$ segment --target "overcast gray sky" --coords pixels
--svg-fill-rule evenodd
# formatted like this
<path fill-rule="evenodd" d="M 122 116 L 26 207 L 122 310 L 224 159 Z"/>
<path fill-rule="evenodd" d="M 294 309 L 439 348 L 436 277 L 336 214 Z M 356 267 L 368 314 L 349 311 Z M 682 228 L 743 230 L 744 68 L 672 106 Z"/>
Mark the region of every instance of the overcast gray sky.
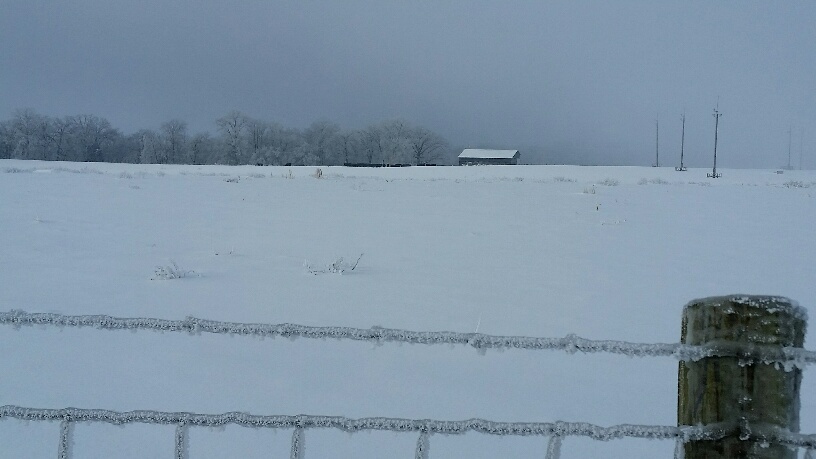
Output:
<path fill-rule="evenodd" d="M 29 107 L 49 116 L 89 113 L 102 116 L 127 134 L 177 117 L 187 121 L 192 132 L 215 131 L 215 119 L 234 109 L 265 120 L 301 128 L 318 119 L 331 119 L 345 128 L 359 128 L 381 120 L 400 118 L 432 128 L 456 145 L 520 148 L 536 145 L 555 156 L 573 154 L 584 162 L 648 165 L 655 160 L 655 118 L 660 118 L 660 163 L 673 166 L 679 161 L 681 113 L 686 112 L 686 165 L 711 166 L 715 122 L 712 113 L 718 99 L 721 113 L 718 165 L 725 167 L 780 167 L 787 163 L 789 126 L 793 128 L 793 166 L 797 166 L 803 137 L 805 168 L 816 168 L 816 1 L 748 1 L 388 1 L 376 0 L 298 1 L 142 0 L 138 1 L 82 0 L 62 1 L 0 0 L 0 118 L 9 119 L 15 109 Z"/>

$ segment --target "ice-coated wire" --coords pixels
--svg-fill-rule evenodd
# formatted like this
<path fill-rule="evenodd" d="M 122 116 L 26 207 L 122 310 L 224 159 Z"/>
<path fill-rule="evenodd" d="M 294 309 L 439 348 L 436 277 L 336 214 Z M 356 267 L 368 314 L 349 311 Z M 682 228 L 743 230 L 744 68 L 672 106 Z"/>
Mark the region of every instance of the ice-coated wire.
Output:
<path fill-rule="evenodd" d="M 122 412 L 99 409 L 66 408 L 62 409 L 43 409 L 6 405 L 0 407 L 0 418 L 11 418 L 30 421 L 56 421 L 68 418 L 75 422 L 101 422 L 119 425 L 134 423 L 182 425 L 189 427 L 218 427 L 230 424 L 246 427 L 265 428 L 333 428 L 349 432 L 376 430 L 400 432 L 415 432 L 431 434 L 462 434 L 473 432 L 504 436 L 581 436 L 603 441 L 627 437 L 651 439 L 674 439 L 680 436 L 693 439 L 706 439 L 721 438 L 725 431 L 705 427 L 686 427 L 622 424 L 609 427 L 604 427 L 582 422 L 502 422 L 479 419 L 456 421 L 375 417 L 354 419 L 338 416 L 300 415 L 257 415 L 241 412 L 231 412 L 220 414 L 200 414 L 184 412 L 167 412 L 148 410 Z M 302 434 L 296 431 L 295 438 L 302 444 Z"/>
<path fill-rule="evenodd" d="M 244 427 L 263 428 L 294 428 L 292 443 L 292 459 L 302 459 L 305 428 L 333 428 L 349 432 L 376 430 L 400 432 L 420 432 L 416 454 L 428 447 L 428 434 L 463 434 L 471 432 L 503 436 L 544 436 L 561 439 L 572 436 L 589 438 L 601 441 L 628 438 L 683 441 L 717 440 L 738 432 L 748 432 L 747 439 L 810 449 L 816 448 L 816 434 L 795 433 L 772 425 L 748 425 L 743 422 L 725 423 L 702 426 L 668 426 L 623 424 L 605 427 L 583 422 L 502 422 L 479 419 L 456 421 L 375 417 L 354 419 L 338 416 L 300 415 L 257 415 L 241 412 L 231 412 L 220 414 L 200 414 L 185 412 L 167 412 L 148 410 L 122 412 L 109 410 L 72 408 L 48 409 L 4 405 L 0 407 L 0 419 L 10 418 L 28 421 L 60 421 L 60 459 L 69 459 L 70 426 L 76 422 L 101 422 L 119 425 L 134 423 L 176 425 L 176 457 L 186 452 L 186 429 L 191 426 L 218 427 L 232 424 Z M 557 454 L 560 447 L 560 440 L 554 443 L 551 439 L 548 450 Z"/>
<path fill-rule="evenodd" d="M 562 439 L 561 435 L 554 435 L 550 437 L 548 444 L 546 455 L 546 459 L 559 459 Z"/>
<path fill-rule="evenodd" d="M 187 441 L 187 428 L 186 423 L 182 422 L 177 424 L 175 432 L 175 459 L 186 459 Z"/>
<path fill-rule="evenodd" d="M 415 344 L 457 344 L 468 345 L 480 350 L 498 349 L 561 350 L 571 353 L 609 353 L 637 357 L 672 357 L 684 361 L 694 361 L 709 357 L 722 356 L 735 356 L 748 361 L 783 364 L 786 370 L 801 368 L 816 362 L 816 352 L 800 348 L 784 348 L 768 346 L 725 343 L 713 343 L 703 346 L 696 346 L 679 343 L 638 343 L 610 340 L 591 340 L 572 334 L 559 338 L 512 336 L 499 336 L 476 333 L 414 331 L 374 327 L 368 329 L 334 326 L 309 326 L 293 324 L 270 324 L 225 322 L 188 317 L 183 320 L 172 320 L 152 318 L 122 318 L 103 315 L 67 315 L 52 313 L 29 313 L 18 309 L 7 312 L 0 312 L 0 324 L 11 325 L 15 327 L 28 326 L 85 327 L 112 330 L 149 330 L 166 332 L 205 333 L 241 335 L 259 337 L 276 337 L 325 339 L 329 338 L 376 342 L 399 342 Z"/>
<path fill-rule="evenodd" d="M 416 448 L 415 455 L 415 459 L 429 459 L 429 434 L 426 432 L 421 432 L 418 438 Z"/>
<path fill-rule="evenodd" d="M 291 450 L 290 459 L 304 459 L 305 438 L 304 429 L 301 427 L 295 427 L 292 437 Z"/>
<path fill-rule="evenodd" d="M 71 439 L 72 423 L 67 418 L 63 418 L 60 424 L 60 436 L 58 456 L 59 459 L 70 459 L 70 443 Z"/>
<path fill-rule="evenodd" d="M 685 457 L 685 452 L 684 443 L 682 439 L 683 438 L 678 438 L 676 441 L 674 453 L 674 459 L 684 459 Z"/>

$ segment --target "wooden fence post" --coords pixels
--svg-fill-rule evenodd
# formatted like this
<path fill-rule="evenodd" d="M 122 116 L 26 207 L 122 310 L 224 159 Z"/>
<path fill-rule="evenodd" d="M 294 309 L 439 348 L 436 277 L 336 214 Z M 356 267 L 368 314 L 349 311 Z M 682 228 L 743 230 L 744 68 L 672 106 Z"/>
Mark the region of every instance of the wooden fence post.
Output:
<path fill-rule="evenodd" d="M 798 449 L 762 440 L 764 436 L 777 428 L 799 432 L 799 418 L 801 370 L 796 368 L 786 370 L 782 365 L 761 363 L 739 352 L 753 352 L 762 349 L 803 346 L 806 323 L 806 311 L 787 298 L 763 296 L 732 295 L 695 300 L 687 304 L 683 312 L 681 342 L 686 344 L 714 346 L 726 356 L 709 357 L 693 362 L 680 362 L 678 378 L 678 426 L 721 424 L 729 434 L 721 440 L 690 441 L 684 445 L 684 459 L 731 459 L 735 458 L 766 459 L 796 459 Z"/>

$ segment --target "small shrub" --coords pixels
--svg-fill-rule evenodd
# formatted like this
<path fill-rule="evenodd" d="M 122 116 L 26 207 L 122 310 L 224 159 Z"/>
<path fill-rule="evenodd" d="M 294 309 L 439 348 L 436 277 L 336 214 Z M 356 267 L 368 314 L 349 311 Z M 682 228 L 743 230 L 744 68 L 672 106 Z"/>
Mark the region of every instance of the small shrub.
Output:
<path fill-rule="evenodd" d="M 782 185 L 788 188 L 809 188 L 810 185 L 800 181 L 799 181 L 792 180 L 784 183 Z"/>
<path fill-rule="evenodd" d="M 283 178 L 288 179 L 294 179 L 294 176 L 291 169 L 289 169 L 287 174 L 282 175 Z"/>
<path fill-rule="evenodd" d="M 53 171 L 58 172 L 67 172 L 77 174 L 94 174 L 101 175 L 104 173 L 96 169 L 91 168 L 87 166 L 85 166 L 80 169 L 76 169 L 61 167 L 54 168 Z"/>
<path fill-rule="evenodd" d="M 5 174 L 6 173 L 29 173 L 33 172 L 33 169 L 22 169 L 14 167 L 9 167 L 4 169 Z"/>
<path fill-rule="evenodd" d="M 665 180 L 660 178 L 656 178 L 652 179 L 641 178 L 638 183 L 639 185 L 654 184 L 665 185 L 669 184 L 669 182 Z"/>
<path fill-rule="evenodd" d="M 594 186 L 594 185 L 590 188 L 585 187 L 583 191 L 584 194 L 596 194 L 596 190 Z"/>
<path fill-rule="evenodd" d="M 563 176 L 558 176 L 553 178 L 553 180 L 556 182 L 573 182 L 577 181 L 575 179 L 567 178 Z"/>
<path fill-rule="evenodd" d="M 261 173 L 250 173 L 248 176 L 248 177 L 253 178 L 265 178 L 265 175 Z"/>
<path fill-rule="evenodd" d="M 232 183 L 237 183 L 240 181 L 240 177 L 227 177 L 229 178 L 224 179 L 225 182 Z"/>
<path fill-rule="evenodd" d="M 321 168 L 317 168 L 313 174 L 311 176 L 317 179 L 321 179 L 323 176 L 323 172 Z"/>
<path fill-rule="evenodd" d="M 154 276 L 151 280 L 167 280 L 184 278 L 197 274 L 191 270 L 184 270 L 177 265 L 175 261 L 170 260 L 170 264 L 163 266 L 156 266 Z"/>
<path fill-rule="evenodd" d="M 125 171 L 124 171 L 120 173 L 119 178 L 122 179 L 133 179 L 134 177 L 133 175 Z"/>
<path fill-rule="evenodd" d="M 609 186 L 617 186 L 620 184 L 619 180 L 611 178 L 607 178 L 600 182 L 600 185 Z"/>

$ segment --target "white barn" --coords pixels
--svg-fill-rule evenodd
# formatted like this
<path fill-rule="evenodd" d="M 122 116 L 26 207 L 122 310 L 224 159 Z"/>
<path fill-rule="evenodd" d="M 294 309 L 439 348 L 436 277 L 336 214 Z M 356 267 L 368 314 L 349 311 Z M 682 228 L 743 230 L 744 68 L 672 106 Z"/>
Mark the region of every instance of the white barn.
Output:
<path fill-rule="evenodd" d="M 519 150 L 501 150 L 479 149 L 465 149 L 458 157 L 460 165 L 517 165 L 520 157 Z"/>

